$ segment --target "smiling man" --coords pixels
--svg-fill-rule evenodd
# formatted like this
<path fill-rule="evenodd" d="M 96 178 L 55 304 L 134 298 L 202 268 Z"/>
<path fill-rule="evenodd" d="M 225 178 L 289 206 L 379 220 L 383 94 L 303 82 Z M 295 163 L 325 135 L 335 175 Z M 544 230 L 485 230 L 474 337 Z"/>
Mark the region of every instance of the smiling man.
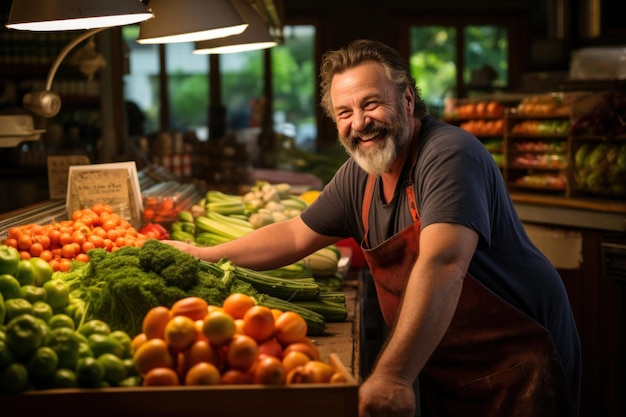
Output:
<path fill-rule="evenodd" d="M 392 48 L 372 40 L 355 40 L 345 48 L 325 53 L 321 67 L 322 108 L 336 123 L 340 141 L 350 156 L 319 196 L 299 217 L 264 227 L 237 240 L 216 246 L 200 248 L 179 242 L 170 243 L 210 262 L 225 257 L 240 265 L 261 270 L 292 263 L 322 247 L 350 236 L 362 243 L 367 263 L 375 282 L 379 304 L 390 334 L 371 372 L 359 389 L 359 417 L 461 416 L 548 417 L 577 415 L 581 370 L 580 341 L 565 288 L 555 268 L 530 241 L 515 210 L 499 170 L 490 154 L 478 139 L 467 132 L 429 116 L 406 61 Z M 419 380 L 421 410 L 417 408 L 414 381 Z"/>

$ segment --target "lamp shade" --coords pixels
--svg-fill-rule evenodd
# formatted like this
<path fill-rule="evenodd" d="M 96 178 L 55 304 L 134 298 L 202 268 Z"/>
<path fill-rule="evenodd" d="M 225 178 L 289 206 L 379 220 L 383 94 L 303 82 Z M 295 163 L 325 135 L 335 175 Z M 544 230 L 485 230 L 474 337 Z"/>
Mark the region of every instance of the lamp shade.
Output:
<path fill-rule="evenodd" d="M 241 52 L 262 49 L 266 49 L 274 46 L 278 43 L 271 34 L 267 25 L 263 20 L 260 15 L 247 0 L 232 0 L 233 3 L 245 22 L 249 24 L 248 28 L 241 34 L 218 39 L 214 39 L 196 42 L 193 54 L 219 54 Z"/>
<path fill-rule="evenodd" d="M 140 22 L 155 16 L 151 13 L 140 0 L 13 0 L 6 27 L 19 30 L 46 31 L 76 30 L 100 28 L 125 25 Z"/>
<path fill-rule="evenodd" d="M 243 19 L 229 0 L 151 0 L 149 4 L 150 8 L 155 14 L 156 18 L 143 22 L 140 26 L 140 31 L 137 42 L 141 44 L 154 44 L 184 42 L 189 42 L 235 35 L 244 31 L 248 25 Z"/>

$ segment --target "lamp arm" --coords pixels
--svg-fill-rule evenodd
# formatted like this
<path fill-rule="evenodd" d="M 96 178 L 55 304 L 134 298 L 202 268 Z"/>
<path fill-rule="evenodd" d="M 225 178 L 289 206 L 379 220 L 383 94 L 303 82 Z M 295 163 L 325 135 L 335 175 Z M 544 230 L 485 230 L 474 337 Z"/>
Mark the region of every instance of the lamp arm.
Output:
<path fill-rule="evenodd" d="M 94 28 L 83 33 L 70 42 L 61 52 L 57 57 L 49 71 L 47 78 L 45 90 L 30 92 L 24 96 L 23 101 L 25 107 L 34 113 L 47 118 L 53 117 L 60 111 L 61 103 L 60 97 L 56 92 L 52 91 L 52 84 L 57 71 L 61 63 L 71 50 L 81 42 L 108 27 Z"/>
<path fill-rule="evenodd" d="M 101 28 L 97 28 L 91 29 L 83 33 L 79 36 L 74 39 L 68 44 L 64 48 L 54 61 L 50 69 L 47 78 L 45 91 L 51 91 L 54 78 L 59 67 L 62 62 L 72 49 L 80 43 L 86 39 L 108 28 L 109 27 L 103 27 Z"/>

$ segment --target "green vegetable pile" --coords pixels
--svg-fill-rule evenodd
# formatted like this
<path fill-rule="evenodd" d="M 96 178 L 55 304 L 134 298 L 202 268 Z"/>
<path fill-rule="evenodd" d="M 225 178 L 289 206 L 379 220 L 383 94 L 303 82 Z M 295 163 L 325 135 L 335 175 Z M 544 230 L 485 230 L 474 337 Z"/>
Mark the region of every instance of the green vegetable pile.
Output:
<path fill-rule="evenodd" d="M 173 303 L 185 297 L 194 296 L 200 297 L 212 305 L 222 305 L 224 300 L 229 294 L 237 292 L 253 296 L 259 304 L 269 304 L 275 308 L 298 310 L 307 320 L 312 334 L 321 333 L 324 328 L 324 315 L 303 309 L 287 300 L 290 298 L 301 299 L 305 292 L 313 290 L 308 298 L 317 298 L 319 291 L 316 284 L 292 282 L 288 279 L 268 276 L 236 266 L 224 259 L 217 263 L 204 262 L 156 239 L 150 239 L 140 247 L 123 247 L 113 252 L 102 249 L 93 249 L 88 252 L 90 259 L 88 263 L 74 262 L 69 272 L 54 272 L 54 277 L 63 279 L 71 288 L 70 313 L 78 323 L 94 319 L 105 321 L 113 328 L 119 329 L 133 336 L 140 333 L 143 319 L 150 309 L 157 306 L 171 307 Z M 265 285 L 261 291 L 256 286 L 261 283 Z"/>

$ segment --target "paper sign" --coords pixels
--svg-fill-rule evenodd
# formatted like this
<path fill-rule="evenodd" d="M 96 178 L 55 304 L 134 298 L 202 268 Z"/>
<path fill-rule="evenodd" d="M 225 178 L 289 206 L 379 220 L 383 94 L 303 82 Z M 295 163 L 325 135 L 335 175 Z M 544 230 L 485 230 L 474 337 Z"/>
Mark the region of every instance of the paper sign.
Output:
<path fill-rule="evenodd" d="M 135 162 L 121 162 L 119 163 L 96 164 L 77 166 L 71 166 L 69 171 L 68 178 L 66 200 L 66 207 L 69 219 L 74 211 L 85 208 L 89 208 L 98 203 L 110 205 L 116 213 L 137 228 L 141 226 L 141 214 L 143 210 L 142 199 Z"/>
<path fill-rule="evenodd" d="M 69 171 L 69 168 L 74 165 L 87 165 L 91 163 L 88 157 L 84 155 L 64 155 L 62 156 L 48 156 L 47 159 L 48 179 L 49 187 L 49 199 L 61 199 L 66 197 Z"/>

